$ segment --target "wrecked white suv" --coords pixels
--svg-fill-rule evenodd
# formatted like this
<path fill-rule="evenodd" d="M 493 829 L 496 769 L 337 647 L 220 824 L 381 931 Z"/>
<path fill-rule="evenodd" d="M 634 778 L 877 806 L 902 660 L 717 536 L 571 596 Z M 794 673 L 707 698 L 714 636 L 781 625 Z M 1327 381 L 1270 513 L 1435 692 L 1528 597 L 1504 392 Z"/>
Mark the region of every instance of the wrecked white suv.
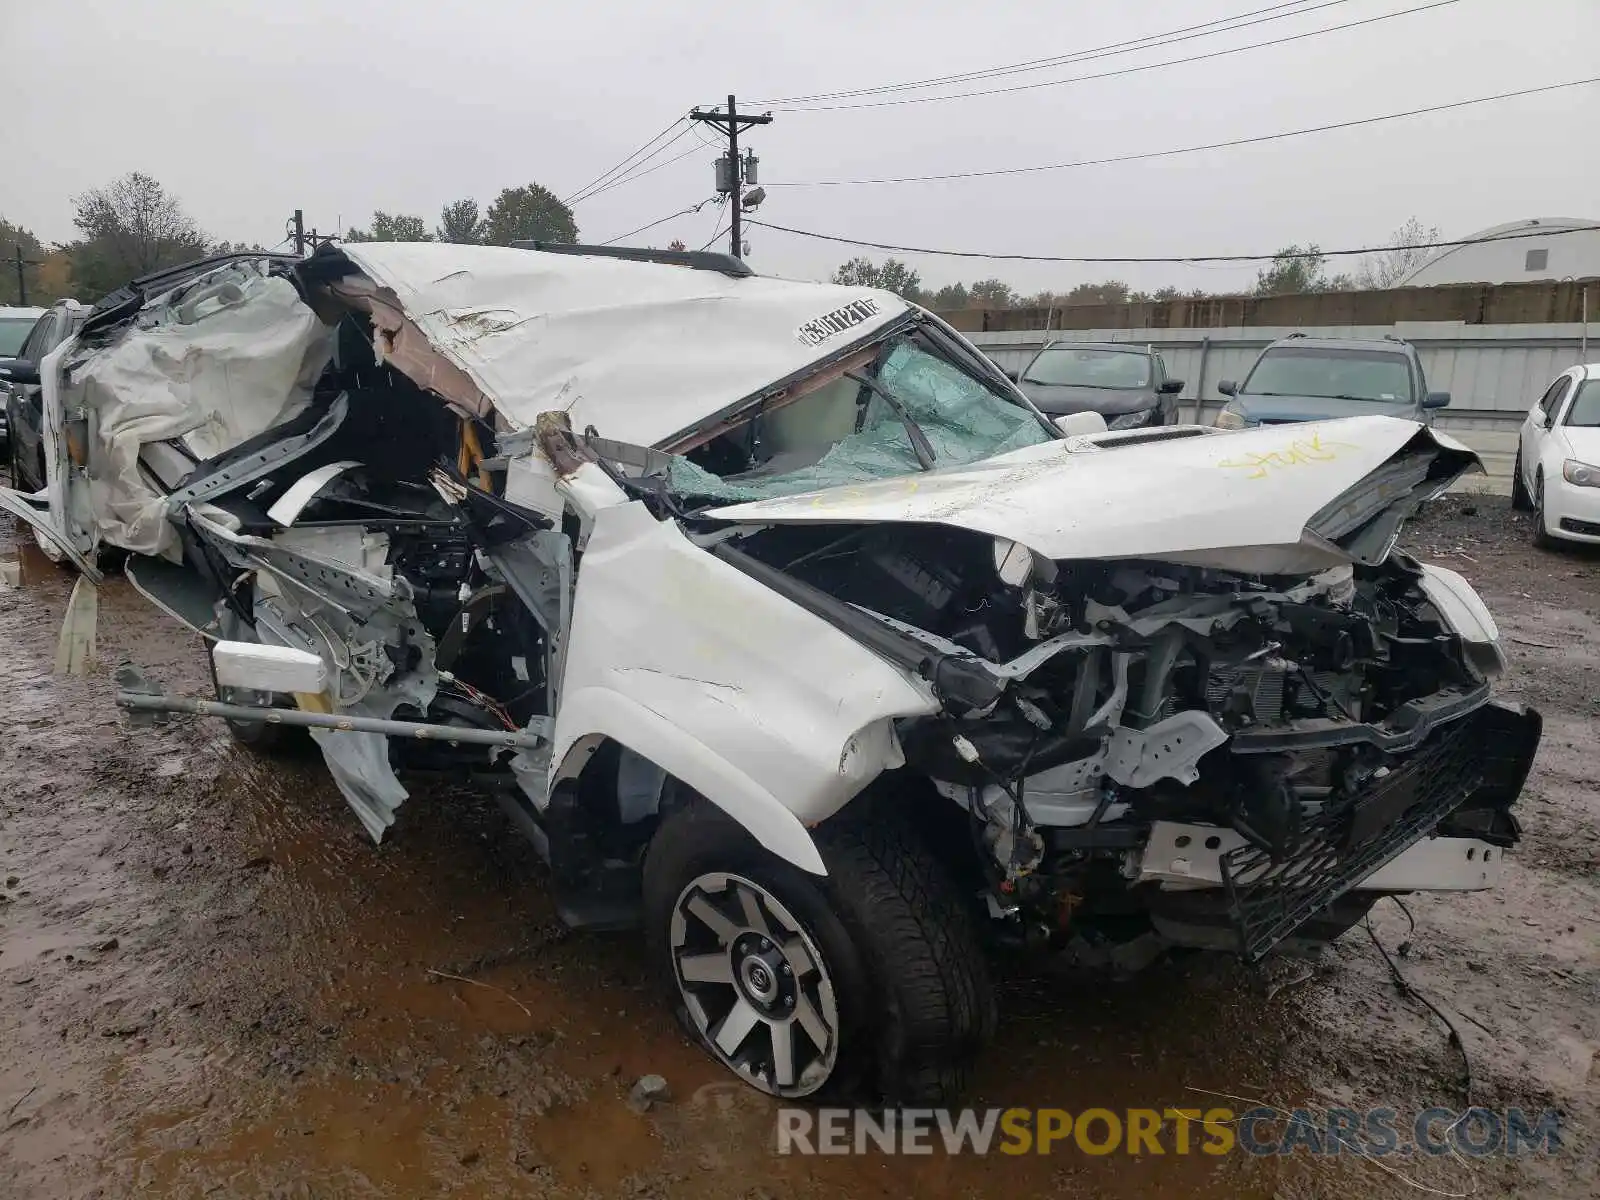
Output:
<path fill-rule="evenodd" d="M 1462 445 L 1411 421 L 1375 416 L 1225 434 L 1197 428 L 1067 434 L 1039 414 L 995 366 L 940 320 L 886 292 L 764 279 L 722 256 L 380 243 L 323 250 L 306 260 L 234 256 L 139 281 L 101 303 L 80 334 L 42 364 L 49 488 L 0 501 L 57 540 L 92 581 L 97 548 L 121 547 L 133 586 L 212 642 L 218 699 L 171 697 L 127 667 L 118 699 L 135 712 L 221 715 L 252 743 L 307 726 L 356 814 L 375 839 L 394 823 L 413 766 L 456 772 L 490 788 L 549 863 L 560 912 L 575 927 L 641 927 L 688 1025 L 713 1054 L 754 1086 L 786 1097 L 864 1086 L 903 1100 L 948 1097 L 995 1023 L 984 950 L 998 942 L 1131 967 L 1167 946 L 1219 948 L 1256 961 L 1280 946 L 1333 939 L 1384 893 L 1490 887 L 1519 831 L 1512 811 L 1540 736 L 1538 715 L 1490 699 L 1503 660 L 1492 619 L 1464 579 L 1393 551 L 1401 521 L 1477 462 Z"/>

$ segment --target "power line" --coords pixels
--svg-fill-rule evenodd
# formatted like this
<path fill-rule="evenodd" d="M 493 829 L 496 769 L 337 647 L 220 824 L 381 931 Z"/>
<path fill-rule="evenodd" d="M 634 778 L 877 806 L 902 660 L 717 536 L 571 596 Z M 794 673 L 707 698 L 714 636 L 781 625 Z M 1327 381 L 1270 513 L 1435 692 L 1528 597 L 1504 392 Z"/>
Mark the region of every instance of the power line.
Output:
<path fill-rule="evenodd" d="M 703 146 L 696 145 L 654 165 L 645 167 L 646 159 L 640 161 L 630 173 L 617 178 L 579 198 L 575 203 L 580 203 L 590 200 L 615 188 L 637 180 L 675 163 L 703 149 Z M 666 150 L 665 145 L 660 150 Z"/>
<path fill-rule="evenodd" d="M 699 250 L 703 251 L 707 249 L 719 239 L 723 233 L 723 227 L 722 222 L 724 214 L 719 206 L 714 224 L 715 231 L 711 237 Z"/>
<path fill-rule="evenodd" d="M 645 166 L 683 138 L 692 127 L 686 124 L 671 137 L 619 173 L 614 173 L 607 180 L 580 193 L 570 203 L 577 204 L 601 194 L 640 175 L 648 173 L 657 168 Z M 683 152 L 666 162 L 683 157 L 687 152 Z M 655 166 L 666 165 L 660 163 Z"/>
<path fill-rule="evenodd" d="M 1267 134 L 1162 150 L 1028 166 L 912 176 L 857 179 L 807 180 L 767 183 L 767 187 L 830 187 L 932 182 L 1016 175 L 1149 160 L 1274 141 L 1300 136 L 1371 125 L 1390 121 L 1599 83 L 1600 76 L 1592 77 L 1374 116 Z"/>
<path fill-rule="evenodd" d="M 600 243 L 600 245 L 610 245 L 629 238 L 681 216 L 697 213 L 707 204 L 720 198 L 713 196 L 696 204 L 665 216 L 633 230 Z"/>
<path fill-rule="evenodd" d="M 1268 7 L 1124 41 L 1097 46 L 1049 57 L 925 79 L 838 91 L 780 98 L 761 102 L 773 106 L 800 104 L 927 88 L 1046 69 L 1071 63 L 1137 52 L 1198 37 L 1233 31 L 1268 21 L 1303 15 L 1350 0 L 1329 0 L 1306 9 L 1306 0 L 1290 0 Z M 1280 12 L 1286 8 L 1298 11 Z"/>
<path fill-rule="evenodd" d="M 629 166 L 642 154 L 675 129 L 679 124 L 687 121 L 686 117 L 680 116 L 617 164 L 562 200 L 562 203 L 569 205 L 584 197 L 589 191 Z"/>
<path fill-rule="evenodd" d="M 1600 230 L 1600 224 L 1460 240 L 1388 245 L 1351 249 L 1294 251 L 1263 254 L 1227 254 L 1172 256 L 1063 256 L 1014 254 L 940 249 L 891 244 L 826 234 L 750 219 L 749 224 L 813 239 L 859 247 L 906 253 L 987 260 L 1081 264 L 1184 264 L 1261 262 L 1282 259 L 1317 259 L 1356 256 L 1400 250 L 1432 250 L 1527 238 L 1545 238 Z"/>
<path fill-rule="evenodd" d="M 1235 47 L 1093 74 L 943 95 L 898 98 L 845 104 L 772 106 L 774 111 L 793 112 L 824 112 L 886 107 L 984 97 L 1123 76 L 1224 57 L 1252 50 L 1284 44 L 1456 4 L 1461 0 L 1433 0 L 1433 2 L 1353 21 Z"/>

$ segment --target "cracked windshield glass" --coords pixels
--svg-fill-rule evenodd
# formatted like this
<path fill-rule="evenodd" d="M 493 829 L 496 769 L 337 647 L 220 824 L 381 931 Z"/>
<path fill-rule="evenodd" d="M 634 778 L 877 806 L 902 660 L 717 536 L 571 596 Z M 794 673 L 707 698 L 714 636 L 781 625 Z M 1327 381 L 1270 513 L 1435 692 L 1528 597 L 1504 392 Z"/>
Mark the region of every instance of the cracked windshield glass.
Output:
<path fill-rule="evenodd" d="M 765 413 L 685 457 L 674 457 L 668 472 L 671 485 L 679 494 L 737 501 L 748 501 L 915 473 L 925 468 L 918 449 L 930 457 L 930 468 L 958 467 L 1050 440 L 1053 435 L 1033 412 L 957 368 L 908 336 L 890 343 L 875 369 L 842 372 L 798 401 Z"/>

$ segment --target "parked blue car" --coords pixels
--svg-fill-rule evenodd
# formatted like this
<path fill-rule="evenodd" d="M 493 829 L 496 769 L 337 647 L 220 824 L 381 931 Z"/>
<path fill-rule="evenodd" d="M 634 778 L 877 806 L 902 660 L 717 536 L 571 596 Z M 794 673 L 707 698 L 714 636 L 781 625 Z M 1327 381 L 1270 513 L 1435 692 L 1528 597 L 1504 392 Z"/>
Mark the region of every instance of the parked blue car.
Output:
<path fill-rule="evenodd" d="M 1219 428 L 1228 429 L 1366 415 L 1395 416 L 1431 424 L 1435 411 L 1450 404 L 1448 392 L 1429 392 L 1419 356 L 1412 345 L 1394 336 L 1377 339 L 1327 339 L 1295 334 L 1271 343 L 1260 355 L 1243 382 L 1219 381 L 1218 392 L 1231 398 L 1214 423 Z"/>

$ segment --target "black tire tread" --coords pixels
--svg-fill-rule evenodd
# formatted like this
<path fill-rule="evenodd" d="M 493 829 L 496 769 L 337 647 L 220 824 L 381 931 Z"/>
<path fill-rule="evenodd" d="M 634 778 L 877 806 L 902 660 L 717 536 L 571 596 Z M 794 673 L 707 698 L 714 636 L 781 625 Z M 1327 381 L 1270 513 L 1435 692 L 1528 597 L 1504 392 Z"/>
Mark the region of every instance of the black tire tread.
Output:
<path fill-rule="evenodd" d="M 1519 448 L 1514 462 L 1511 497 L 1512 506 L 1515 511 L 1529 512 L 1533 509 L 1533 500 L 1523 482 L 1522 473 L 1522 456 Z"/>
<path fill-rule="evenodd" d="M 900 814 L 868 798 L 820 829 L 820 840 L 842 919 L 867 960 L 869 971 L 882 987 L 887 1005 L 880 1083 L 895 1100 L 934 1103 L 950 1099 L 964 1086 L 967 1063 L 994 1033 L 997 1009 L 986 961 L 971 914 L 944 869 Z"/>
<path fill-rule="evenodd" d="M 1535 547 L 1548 550 L 1556 548 L 1556 539 L 1549 534 L 1546 528 L 1544 508 L 1544 482 L 1542 476 L 1537 481 L 1537 491 L 1533 504 L 1533 517 L 1532 542 Z"/>

